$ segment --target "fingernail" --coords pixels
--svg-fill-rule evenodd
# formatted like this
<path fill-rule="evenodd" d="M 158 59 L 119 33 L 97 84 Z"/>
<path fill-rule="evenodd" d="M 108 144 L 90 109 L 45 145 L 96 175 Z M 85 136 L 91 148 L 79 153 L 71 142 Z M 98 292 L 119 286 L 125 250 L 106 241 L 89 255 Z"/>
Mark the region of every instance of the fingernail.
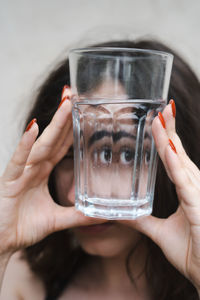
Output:
<path fill-rule="evenodd" d="M 65 90 L 71 88 L 67 85 L 64 85 L 63 90 L 62 88 L 61 101 L 63 99 L 63 95 Z"/>
<path fill-rule="evenodd" d="M 66 102 L 64 101 L 70 98 L 67 96 L 65 96 L 61 101 L 58 107 L 58 110 L 60 108 L 63 103 L 64 102 Z"/>
<path fill-rule="evenodd" d="M 171 139 L 169 139 L 169 144 L 174 152 L 177 154 L 176 148 L 175 147 Z"/>
<path fill-rule="evenodd" d="M 35 117 L 27 126 L 25 132 L 26 130 L 26 132 L 30 130 L 33 125 L 37 120 Z"/>
<path fill-rule="evenodd" d="M 166 128 L 165 121 L 161 112 L 160 113 L 159 111 L 158 116 L 162 125 L 165 130 Z"/>
<path fill-rule="evenodd" d="M 173 99 L 171 99 L 169 103 L 171 104 L 172 112 L 174 119 L 176 115 L 176 108 L 175 103 Z"/>

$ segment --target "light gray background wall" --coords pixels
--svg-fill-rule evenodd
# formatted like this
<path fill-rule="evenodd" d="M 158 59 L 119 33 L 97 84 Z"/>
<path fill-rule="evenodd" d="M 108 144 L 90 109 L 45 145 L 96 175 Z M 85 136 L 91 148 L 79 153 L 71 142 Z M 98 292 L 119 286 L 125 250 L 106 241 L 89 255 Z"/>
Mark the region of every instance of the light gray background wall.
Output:
<path fill-rule="evenodd" d="M 51 68 L 60 58 L 66 56 L 69 48 L 75 46 L 84 46 L 88 43 L 102 41 L 106 39 L 133 38 L 141 36 L 152 36 L 160 39 L 176 50 L 185 57 L 196 72 L 200 75 L 200 0 L 93 0 L 0 0 L 0 35 L 1 39 L 0 62 L 1 93 L 0 100 L 0 137 L 1 141 L 0 154 L 0 174 L 1 174 L 19 138 L 26 112 L 30 106 L 32 96 L 34 91 Z"/>

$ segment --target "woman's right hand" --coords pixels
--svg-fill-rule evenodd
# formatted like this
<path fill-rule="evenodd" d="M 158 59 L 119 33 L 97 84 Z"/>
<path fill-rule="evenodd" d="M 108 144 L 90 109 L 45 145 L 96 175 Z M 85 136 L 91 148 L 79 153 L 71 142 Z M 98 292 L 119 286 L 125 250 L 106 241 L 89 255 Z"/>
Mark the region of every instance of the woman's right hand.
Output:
<path fill-rule="evenodd" d="M 55 166 L 66 154 L 73 141 L 72 122 L 71 112 L 72 106 L 70 101 L 66 99 L 59 108 L 55 114 L 52 120 L 40 137 L 36 140 L 38 133 L 38 126 L 35 121 L 29 130 L 25 132 L 4 173 L 0 179 L 0 254 L 11 253 L 16 251 L 21 248 L 29 246 L 39 241 L 49 234 L 53 232 L 81 225 L 87 225 L 95 223 L 102 223 L 102 220 L 86 217 L 80 212 L 76 211 L 74 207 L 62 207 L 55 203 L 51 197 L 48 188 L 48 179 L 51 172 Z"/>

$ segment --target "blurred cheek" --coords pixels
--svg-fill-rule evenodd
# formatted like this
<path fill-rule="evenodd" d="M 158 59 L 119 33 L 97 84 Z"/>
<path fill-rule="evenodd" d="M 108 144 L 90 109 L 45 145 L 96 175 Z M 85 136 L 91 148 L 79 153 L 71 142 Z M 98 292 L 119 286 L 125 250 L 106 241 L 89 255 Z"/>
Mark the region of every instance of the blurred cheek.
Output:
<path fill-rule="evenodd" d="M 64 159 L 56 166 L 55 171 L 55 177 L 56 191 L 58 196 L 58 200 L 61 205 L 64 206 L 70 206 L 74 204 L 75 198 L 74 178 L 74 171 L 73 166 L 74 164 L 73 159 Z"/>

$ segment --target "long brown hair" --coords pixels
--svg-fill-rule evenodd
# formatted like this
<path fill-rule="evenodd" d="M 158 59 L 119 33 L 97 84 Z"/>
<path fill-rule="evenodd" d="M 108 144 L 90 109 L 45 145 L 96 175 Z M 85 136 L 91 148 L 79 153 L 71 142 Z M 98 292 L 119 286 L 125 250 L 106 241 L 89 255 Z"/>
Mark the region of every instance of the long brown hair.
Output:
<path fill-rule="evenodd" d="M 198 119 L 200 114 L 200 84 L 196 76 L 189 66 L 173 51 L 161 43 L 154 41 L 117 41 L 97 45 L 95 46 L 151 49 L 169 52 L 174 55 L 174 61 L 169 91 L 169 99 L 175 99 L 177 109 L 176 126 L 184 147 L 189 156 L 198 167 L 200 167 L 200 154 L 199 156 L 200 142 L 199 136 L 200 128 L 200 124 Z M 25 256 L 32 270 L 43 282 L 46 289 L 47 299 L 56 299 L 69 282 L 72 277 L 83 264 L 86 264 L 90 256 L 83 251 L 80 247 L 75 247 L 73 241 L 73 236 L 69 230 L 53 233 L 40 242 L 30 247 L 25 250 Z M 194 299 L 198 299 L 198 295 L 193 285 L 174 268 L 166 259 L 159 247 L 152 241 L 144 236 L 148 245 L 148 254 L 145 267 L 145 272 L 152 294 L 152 298 L 161 300 Z M 69 61 L 66 59 L 58 65 L 56 69 L 50 74 L 39 90 L 36 99 L 34 106 L 29 115 L 26 124 L 34 117 L 37 118 L 41 134 L 50 121 L 58 106 L 63 86 L 66 84 L 70 85 L 69 70 Z M 178 206 L 178 201 L 174 186 L 168 178 L 161 162 L 159 160 L 155 192 L 153 215 L 162 218 L 166 218 L 170 215 L 175 212 Z M 52 172 L 49 181 L 49 190 L 54 200 L 57 201 L 56 190 L 54 186 L 54 172 Z M 129 260 L 134 250 L 134 248 L 127 258 L 127 271 L 131 279 L 131 271 L 129 265 Z"/>

